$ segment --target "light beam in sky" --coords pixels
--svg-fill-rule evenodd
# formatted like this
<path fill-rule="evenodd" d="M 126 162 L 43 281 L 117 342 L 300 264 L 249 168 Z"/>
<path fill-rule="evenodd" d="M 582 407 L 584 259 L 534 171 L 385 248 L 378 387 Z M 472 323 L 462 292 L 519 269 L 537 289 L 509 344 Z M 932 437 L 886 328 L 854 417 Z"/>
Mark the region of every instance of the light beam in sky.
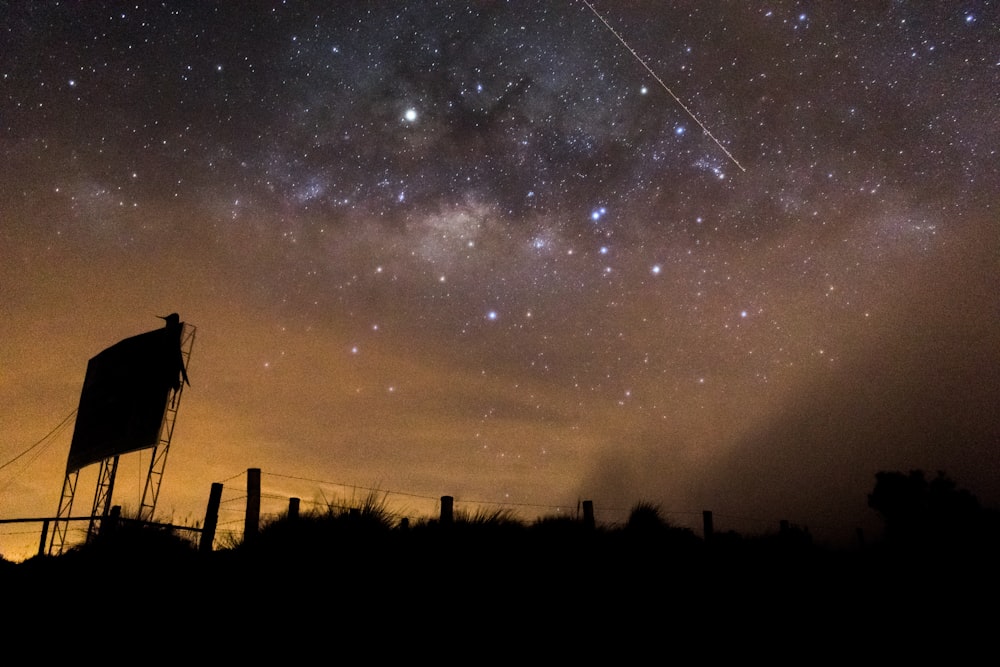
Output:
<path fill-rule="evenodd" d="M 743 173 L 747 171 L 734 156 L 730 153 L 702 122 L 647 64 L 643 59 L 593 6 L 588 0 L 581 0 L 590 10 L 609 30 L 650 74 L 659 84 L 701 128 L 705 133 Z"/>

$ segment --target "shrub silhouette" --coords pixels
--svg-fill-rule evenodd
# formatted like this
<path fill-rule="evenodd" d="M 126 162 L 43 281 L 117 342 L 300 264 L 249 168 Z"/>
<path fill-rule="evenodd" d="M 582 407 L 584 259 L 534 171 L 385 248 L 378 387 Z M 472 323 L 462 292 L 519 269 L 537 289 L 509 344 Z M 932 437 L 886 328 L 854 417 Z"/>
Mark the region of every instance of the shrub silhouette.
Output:
<path fill-rule="evenodd" d="M 458 511 L 455 516 L 455 524 L 484 527 L 516 526 L 523 528 L 523 524 L 511 508 L 485 508 L 481 507 L 472 512 Z"/>
<path fill-rule="evenodd" d="M 883 518 L 886 541 L 894 545 L 913 547 L 960 545 L 985 536 L 989 531 L 988 516 L 972 493 L 959 487 L 940 470 L 935 478 L 928 480 L 919 468 L 906 474 L 894 471 L 882 471 L 876 474 L 876 484 L 868 499 L 868 505 Z"/>
<path fill-rule="evenodd" d="M 643 533 L 654 533 L 666 530 L 670 526 L 662 516 L 660 506 L 646 501 L 640 501 L 633 506 L 628 517 L 625 527 L 627 531 Z"/>

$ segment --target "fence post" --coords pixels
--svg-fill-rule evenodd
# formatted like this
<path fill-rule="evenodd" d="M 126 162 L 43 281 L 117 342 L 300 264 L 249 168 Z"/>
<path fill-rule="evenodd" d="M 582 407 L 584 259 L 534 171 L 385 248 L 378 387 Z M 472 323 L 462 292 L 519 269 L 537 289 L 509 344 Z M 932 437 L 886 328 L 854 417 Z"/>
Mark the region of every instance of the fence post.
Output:
<path fill-rule="evenodd" d="M 259 530 L 260 507 L 261 493 L 261 470 L 258 468 L 249 468 L 247 471 L 247 497 L 244 530 L 244 543 L 248 543 L 252 541 L 257 537 Z"/>
<path fill-rule="evenodd" d="M 584 500 L 582 504 L 584 516 L 583 520 L 584 522 L 584 527 L 589 530 L 595 529 L 596 525 L 593 502 L 592 500 Z"/>
<path fill-rule="evenodd" d="M 300 498 L 296 497 L 289 498 L 289 503 L 287 515 L 287 520 L 293 521 L 297 519 L 299 515 L 300 503 Z"/>
<path fill-rule="evenodd" d="M 712 539 L 714 532 L 713 515 L 712 511 L 706 510 L 703 513 L 703 537 L 706 542 Z"/>
<path fill-rule="evenodd" d="M 446 496 L 441 496 L 440 525 L 450 525 L 454 523 L 453 504 L 454 500 L 452 496 Z"/>
<path fill-rule="evenodd" d="M 217 524 L 223 486 L 223 483 L 212 483 L 202 531 L 199 546 L 200 552 L 208 552 L 212 551 Z"/>
<path fill-rule="evenodd" d="M 46 518 L 43 522 L 42 530 L 39 545 L 38 555 L 42 557 L 45 553 L 45 549 L 50 520 Z"/>

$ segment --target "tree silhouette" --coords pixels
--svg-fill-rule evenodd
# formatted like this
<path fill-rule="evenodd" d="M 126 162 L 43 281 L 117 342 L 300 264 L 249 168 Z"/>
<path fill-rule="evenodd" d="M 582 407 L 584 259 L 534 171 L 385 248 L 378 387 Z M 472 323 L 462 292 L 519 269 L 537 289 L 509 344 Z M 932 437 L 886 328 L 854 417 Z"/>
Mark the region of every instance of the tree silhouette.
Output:
<path fill-rule="evenodd" d="M 918 546 L 944 546 L 950 544 L 967 543 L 986 528 L 985 514 L 974 494 L 960 488 L 940 470 L 935 478 L 928 480 L 922 470 L 913 470 L 909 473 L 882 471 L 876 474 L 876 484 L 872 493 L 868 495 L 868 505 L 883 518 L 886 540 L 897 545 Z"/>

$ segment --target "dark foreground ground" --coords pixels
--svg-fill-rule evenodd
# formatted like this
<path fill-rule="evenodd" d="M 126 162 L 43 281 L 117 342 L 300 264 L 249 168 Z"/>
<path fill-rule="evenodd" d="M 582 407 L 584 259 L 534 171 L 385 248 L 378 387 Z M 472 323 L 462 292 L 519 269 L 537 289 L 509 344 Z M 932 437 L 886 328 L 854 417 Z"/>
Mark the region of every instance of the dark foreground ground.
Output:
<path fill-rule="evenodd" d="M 487 665 L 514 656 L 590 662 L 599 657 L 619 663 L 713 660 L 725 655 L 765 656 L 776 662 L 826 662 L 836 656 L 858 662 L 938 655 L 952 663 L 992 648 L 998 621 L 997 549 L 993 543 L 873 545 L 850 552 L 818 548 L 797 533 L 748 539 L 728 535 L 707 542 L 686 531 L 661 527 L 645 530 L 589 531 L 570 521 L 532 529 L 519 525 L 423 525 L 406 530 L 337 519 L 272 525 L 253 542 L 210 553 L 198 553 L 177 537 L 157 531 L 128 531 L 81 550 L 0 567 L 7 638 L 41 632 L 95 654 L 141 637 L 143 644 L 231 661 L 268 655 L 300 657 L 322 649 L 323 660 L 364 656 L 378 663 L 422 656 Z"/>

